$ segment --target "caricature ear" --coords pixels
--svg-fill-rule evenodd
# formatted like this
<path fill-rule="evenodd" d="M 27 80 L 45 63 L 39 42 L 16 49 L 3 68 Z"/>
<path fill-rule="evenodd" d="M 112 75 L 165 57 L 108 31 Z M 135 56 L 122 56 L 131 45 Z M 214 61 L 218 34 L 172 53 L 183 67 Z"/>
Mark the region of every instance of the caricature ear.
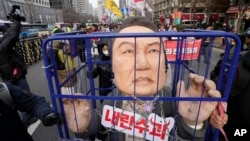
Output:
<path fill-rule="evenodd" d="M 169 68 L 168 67 L 168 60 L 166 56 L 165 58 L 165 70 L 166 74 Z M 163 52 L 166 54 L 166 51 Z"/>
<path fill-rule="evenodd" d="M 164 51 L 165 63 L 165 71 L 167 74 L 168 66 L 168 60 L 166 54 L 166 48 L 163 40 L 162 39 L 161 37 L 161 43 Z"/>
<path fill-rule="evenodd" d="M 164 49 L 165 61 L 165 71 L 167 74 L 168 70 L 168 60 L 166 52 L 166 49 L 164 45 Z"/>

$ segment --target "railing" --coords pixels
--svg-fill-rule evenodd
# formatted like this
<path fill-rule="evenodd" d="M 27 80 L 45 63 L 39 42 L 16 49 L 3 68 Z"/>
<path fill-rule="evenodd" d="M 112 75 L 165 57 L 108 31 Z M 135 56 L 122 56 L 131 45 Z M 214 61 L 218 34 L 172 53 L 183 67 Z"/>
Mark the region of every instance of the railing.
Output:
<path fill-rule="evenodd" d="M 35 37 L 37 38 L 33 38 L 23 39 L 19 40 L 14 48 L 19 54 L 23 56 L 25 63 L 29 65 L 42 59 L 42 51 L 41 47 L 42 43 L 45 38 L 43 37 Z"/>

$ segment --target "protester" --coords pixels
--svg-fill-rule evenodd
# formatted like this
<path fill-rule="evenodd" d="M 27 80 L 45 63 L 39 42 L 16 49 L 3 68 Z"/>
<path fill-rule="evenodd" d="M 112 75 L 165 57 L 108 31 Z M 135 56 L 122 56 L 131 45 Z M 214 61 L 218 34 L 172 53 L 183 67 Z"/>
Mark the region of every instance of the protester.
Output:
<path fill-rule="evenodd" d="M 77 42 L 78 52 L 80 60 L 82 65 L 85 65 L 86 61 L 85 45 L 85 40 L 83 39 L 78 39 Z M 85 24 L 81 24 L 77 29 L 79 31 L 83 31 L 79 34 L 84 34 L 88 33 L 86 31 L 86 26 Z"/>
<path fill-rule="evenodd" d="M 84 121 L 84 125 L 81 125 L 81 132 L 74 130 L 77 137 L 81 138 L 85 138 L 95 134 L 100 130 L 101 120 L 102 118 L 102 124 L 107 128 L 111 128 L 109 133 L 108 140 L 119 140 L 119 141 L 135 139 L 146 140 L 152 140 L 148 130 L 152 129 L 144 127 L 140 128 L 138 127 L 139 121 L 144 121 L 143 125 L 148 124 L 153 129 L 154 125 L 162 124 L 162 126 L 168 123 L 168 129 L 165 130 L 172 132 L 169 134 L 163 132 L 164 137 L 171 138 L 175 137 L 181 140 L 199 140 L 203 141 L 205 137 L 205 133 L 207 125 L 207 120 L 217 105 L 217 102 L 205 101 L 201 102 L 185 101 L 178 102 L 178 108 L 175 102 L 165 101 L 157 102 L 157 97 L 170 97 L 172 96 L 170 87 L 164 86 L 166 77 L 166 58 L 164 48 L 161 44 L 160 38 L 154 37 L 147 38 L 137 37 L 136 40 L 133 38 L 118 38 L 114 39 L 112 51 L 112 68 L 114 75 L 116 89 L 114 89 L 110 95 L 122 97 L 130 97 L 135 100 L 104 100 L 99 112 L 89 112 L 90 103 L 86 100 L 82 99 L 81 101 L 85 103 L 85 108 L 87 109 L 80 121 Z M 181 80 L 174 89 L 177 89 L 176 95 L 183 97 L 201 97 L 201 93 L 203 97 L 221 97 L 220 93 L 216 89 L 215 84 L 210 80 L 205 80 L 204 77 L 194 74 L 190 74 L 189 76 L 191 84 L 187 90 L 185 90 L 185 83 Z M 158 28 L 150 21 L 145 17 L 130 17 L 123 22 L 118 33 L 151 33 L 158 32 Z M 132 118 L 128 125 L 123 124 L 123 128 L 118 128 L 122 126 L 115 125 L 113 124 L 127 120 L 122 116 L 117 116 L 120 114 L 126 116 L 126 115 Z M 129 128 L 134 128 L 138 134 L 124 132 Z M 155 141 L 161 139 L 156 132 L 153 133 Z M 147 96 L 152 97 L 152 100 L 141 100 L 141 98 Z M 115 111 L 118 115 L 109 115 L 109 110 Z M 108 126 L 105 118 L 115 122 L 111 122 Z M 98 114 L 101 110 L 103 115 Z M 136 41 L 136 52 L 134 47 Z M 155 116 L 158 120 L 154 120 Z M 162 123 L 158 123 L 159 119 Z M 174 129 L 171 128 L 175 125 Z M 133 117 L 137 115 L 138 117 Z"/>
<path fill-rule="evenodd" d="M 103 90 L 99 90 L 99 95 L 102 96 L 106 96 L 111 92 L 113 87 L 112 76 L 112 69 L 110 60 L 110 56 L 108 44 L 104 44 L 106 43 L 102 44 L 99 44 L 98 47 L 99 58 L 98 61 L 106 61 L 105 63 L 99 64 L 94 65 L 93 71 L 92 72 L 88 72 L 87 75 L 90 78 L 94 78 L 98 77 L 99 79 L 99 88 Z M 104 100 L 101 100 L 101 104 L 103 101 Z M 105 89 L 107 90 L 104 90 Z"/>
<path fill-rule="evenodd" d="M 57 70 L 58 74 L 59 82 L 62 83 L 68 79 L 70 80 L 62 86 L 61 89 L 61 93 L 64 94 L 71 94 L 75 92 L 75 85 L 77 81 L 77 79 L 76 74 L 74 77 L 73 74 L 75 73 L 77 64 L 76 62 L 76 58 L 72 56 L 70 48 L 70 44 L 69 40 L 65 40 L 58 44 L 53 43 L 53 47 L 54 49 L 58 49 L 57 56 L 61 64 L 62 63 L 65 65 L 64 69 Z M 68 78 L 71 77 L 72 75 L 72 78 Z"/>
<path fill-rule="evenodd" d="M 230 32 L 230 27 L 225 21 L 222 26 L 223 26 L 222 31 L 229 32 Z M 226 42 L 225 40 L 226 40 L 223 36 L 222 39 L 222 45 L 224 46 Z"/>
<path fill-rule="evenodd" d="M 210 38 L 208 37 L 203 37 L 201 43 L 201 47 L 198 58 L 198 61 L 200 61 L 201 57 L 202 54 L 204 57 L 204 63 L 206 64 L 208 63 L 208 59 L 210 58 L 208 58 L 210 46 L 209 47 L 210 42 Z M 205 26 L 205 30 L 212 30 L 212 25 L 209 24 Z"/>
<path fill-rule="evenodd" d="M 249 92 L 250 94 L 250 51 L 247 51 L 239 60 L 237 67 L 237 69 L 232 84 L 227 103 L 227 107 L 225 109 L 224 118 L 215 113 L 212 114 L 210 122 L 213 123 L 214 127 L 218 128 L 219 129 L 224 129 L 225 132 L 229 140 L 229 141 L 233 140 L 237 140 L 236 139 L 233 135 L 234 135 L 235 129 L 242 128 L 246 128 L 250 127 L 250 123 L 249 121 L 250 115 L 249 110 L 250 112 L 250 106 L 249 102 L 250 98 Z M 218 75 L 213 78 L 210 78 L 216 82 L 218 79 Z M 220 137 L 219 141 L 224 141 L 225 137 L 221 136 Z"/>
<path fill-rule="evenodd" d="M 8 82 L 4 83 L 0 82 L 0 86 L 0 135 L 1 141 L 33 141 L 32 137 L 28 134 L 26 126 L 22 123 L 17 111 L 15 110 L 18 110 L 32 114 L 40 119 L 45 126 L 51 126 L 57 124 L 61 122 L 61 116 L 57 113 L 54 112 L 49 103 L 46 102 L 44 98 L 39 96 L 35 95 L 34 94 Z"/>
<path fill-rule="evenodd" d="M 159 26 L 159 31 L 161 32 L 166 31 L 164 25 L 162 24 L 160 25 Z"/>
<path fill-rule="evenodd" d="M 11 83 L 20 87 L 26 90 L 26 91 L 30 91 L 30 88 L 27 80 L 26 79 L 27 70 L 27 66 L 23 58 L 14 48 L 16 44 L 19 40 L 19 35 L 21 28 L 21 21 L 23 18 L 17 14 L 14 14 L 10 15 L 11 21 L 13 22 L 10 27 L 5 33 L 0 42 L 0 76 L 4 82 L 11 82 Z M 21 115 L 23 123 L 27 126 L 28 126 L 33 123 L 38 119 L 32 115 L 22 112 Z"/>

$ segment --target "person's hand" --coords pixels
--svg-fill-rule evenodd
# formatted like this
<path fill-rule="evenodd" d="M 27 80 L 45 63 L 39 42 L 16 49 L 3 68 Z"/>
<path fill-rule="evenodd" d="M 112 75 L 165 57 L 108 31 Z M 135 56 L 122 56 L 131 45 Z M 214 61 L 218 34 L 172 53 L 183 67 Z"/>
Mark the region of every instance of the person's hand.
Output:
<path fill-rule="evenodd" d="M 9 16 L 10 21 L 14 22 L 15 21 L 19 22 L 24 21 L 25 21 L 25 17 L 21 16 L 18 14 L 10 13 Z"/>
<path fill-rule="evenodd" d="M 212 112 L 212 113 L 210 117 L 210 123 L 214 128 L 218 128 L 219 129 L 223 128 L 226 123 L 227 123 L 228 119 L 228 116 L 225 112 L 224 115 L 221 117 L 217 111 L 216 111 Z"/>
<path fill-rule="evenodd" d="M 91 107 L 89 101 L 85 99 L 63 99 L 63 103 L 67 124 L 70 130 L 75 133 L 80 133 L 85 132 L 90 123 L 92 115 L 91 112 Z"/>
<path fill-rule="evenodd" d="M 195 125 L 197 120 L 197 124 L 202 124 L 204 120 L 207 120 L 216 107 L 218 103 L 219 102 L 207 101 L 201 101 L 203 102 L 197 101 L 180 101 L 178 107 L 179 114 L 182 116 L 184 121 L 189 125 Z M 217 98 L 221 97 L 221 96 L 220 92 L 216 90 L 216 86 L 214 82 L 211 80 L 205 80 L 205 78 L 196 74 L 191 74 L 189 75 L 190 81 L 190 85 L 188 89 L 189 90 L 185 90 L 185 83 L 182 81 L 177 83 L 177 94 L 175 95 L 182 97 L 192 97 L 196 98 L 207 97 L 217 97 Z"/>

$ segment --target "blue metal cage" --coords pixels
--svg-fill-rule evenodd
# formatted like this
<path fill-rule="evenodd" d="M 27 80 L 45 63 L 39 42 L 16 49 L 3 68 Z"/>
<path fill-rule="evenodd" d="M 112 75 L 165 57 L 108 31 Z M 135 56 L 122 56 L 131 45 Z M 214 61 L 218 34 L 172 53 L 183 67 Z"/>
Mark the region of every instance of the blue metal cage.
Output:
<path fill-rule="evenodd" d="M 158 96 L 156 102 L 159 103 L 162 101 L 209 101 L 221 101 L 226 102 L 228 98 L 236 69 L 240 51 L 241 42 L 237 35 L 232 33 L 216 31 L 192 30 L 187 30 L 184 32 L 170 32 L 148 33 L 125 33 L 121 34 L 117 33 L 110 33 L 80 34 L 79 32 L 65 33 L 61 33 L 57 35 L 48 37 L 47 39 L 43 41 L 42 47 L 42 51 L 44 62 L 46 75 L 53 107 L 56 112 L 62 113 L 64 122 L 62 125 L 58 125 L 58 131 L 60 140 L 82 140 L 76 137 L 68 128 L 64 112 L 63 99 L 86 99 L 90 101 L 92 106 L 92 113 L 100 106 L 99 99 L 115 101 L 124 100 L 135 100 L 135 96 L 115 96 L 112 91 L 110 96 L 98 96 L 98 90 L 105 90 L 108 88 L 99 88 L 96 78 L 86 78 L 86 71 L 91 72 L 96 64 L 112 64 L 112 61 L 104 61 L 96 60 L 92 48 L 92 39 L 97 38 L 101 40 L 106 38 L 106 42 L 112 50 L 113 46 L 112 41 L 117 38 L 134 38 L 135 40 L 138 38 L 159 37 L 163 39 L 161 44 L 168 45 L 173 44 L 172 48 L 165 46 L 166 53 L 171 50 L 172 58 L 168 58 L 167 65 L 171 67 L 172 79 L 169 86 L 172 87 L 172 97 L 168 97 Z M 215 49 L 216 43 L 216 39 L 224 37 L 227 40 L 224 52 L 224 56 L 222 60 L 222 64 L 217 85 L 217 89 L 223 92 L 221 98 L 188 97 L 178 97 L 175 88 L 179 80 L 184 80 L 189 86 L 189 81 L 188 74 L 191 73 L 202 75 L 207 79 L 209 79 L 209 74 L 215 64 L 213 60 L 218 53 Z M 58 70 L 55 57 L 53 50 L 53 42 L 58 41 L 65 42 L 65 40 L 69 40 L 71 55 L 76 59 L 76 68 L 75 72 L 68 75 L 64 82 L 60 83 L 58 76 Z M 210 41 L 208 45 L 207 55 L 207 62 L 205 63 L 197 59 L 197 52 L 200 52 L 200 44 L 195 44 L 195 41 L 201 41 L 202 38 L 210 38 Z M 76 90 L 71 93 L 62 94 L 61 88 L 74 77 L 77 77 L 77 84 L 72 88 Z M 79 59 L 78 44 L 79 41 L 84 41 L 85 43 L 86 64 L 82 64 Z M 211 130 L 212 126 L 208 126 L 206 136 L 206 140 L 217 140 L 219 130 Z M 230 55 L 231 45 L 231 40 L 233 39 L 235 43 L 235 51 Z M 141 100 L 152 100 L 152 97 L 140 97 Z M 73 95 L 73 93 L 81 93 L 81 95 Z M 109 89 L 115 89 L 115 84 Z M 170 38 L 175 37 L 174 40 Z"/>

